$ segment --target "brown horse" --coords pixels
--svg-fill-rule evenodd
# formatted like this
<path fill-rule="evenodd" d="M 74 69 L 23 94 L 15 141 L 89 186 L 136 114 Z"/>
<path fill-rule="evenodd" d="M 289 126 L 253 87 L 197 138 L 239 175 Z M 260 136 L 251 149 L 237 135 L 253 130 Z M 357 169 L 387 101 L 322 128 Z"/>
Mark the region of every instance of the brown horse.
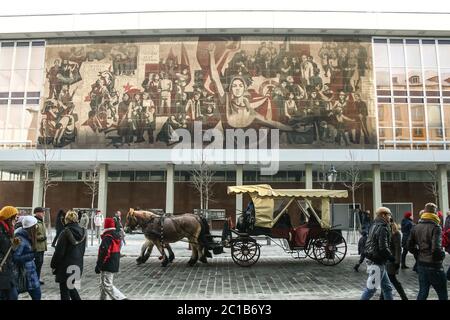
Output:
<path fill-rule="evenodd" d="M 126 218 L 126 228 L 133 230 L 138 226 L 140 226 L 147 240 L 142 247 L 141 252 L 141 256 L 137 259 L 138 263 L 143 263 L 150 255 L 153 245 L 156 245 L 163 258 L 162 266 L 167 266 L 167 264 L 173 260 L 174 256 L 169 244 L 187 238 L 192 248 L 192 256 L 188 263 L 189 266 L 193 266 L 199 259 L 202 263 L 207 263 L 205 245 L 200 239 L 204 239 L 205 228 L 201 220 L 197 215 L 191 214 L 185 214 L 167 217 L 163 217 L 153 212 L 149 211 L 135 210 L 130 208 Z M 169 252 L 169 259 L 165 253 L 164 248 L 167 248 Z"/>

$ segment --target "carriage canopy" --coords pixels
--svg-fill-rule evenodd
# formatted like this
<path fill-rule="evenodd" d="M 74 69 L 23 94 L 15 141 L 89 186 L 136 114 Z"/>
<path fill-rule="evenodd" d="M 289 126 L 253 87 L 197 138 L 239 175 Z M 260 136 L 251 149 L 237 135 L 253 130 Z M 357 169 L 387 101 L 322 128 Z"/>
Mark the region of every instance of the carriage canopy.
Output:
<path fill-rule="evenodd" d="M 296 199 L 306 199 L 321 198 L 321 208 L 322 216 L 320 220 L 322 227 L 329 229 L 330 225 L 329 198 L 348 198 L 348 190 L 305 189 L 272 189 L 271 185 L 263 184 L 260 185 L 229 186 L 227 189 L 227 194 L 237 194 L 248 193 L 253 201 L 255 208 L 255 216 L 256 220 L 255 225 L 261 227 L 272 228 L 279 216 L 274 219 L 273 215 L 274 211 L 274 199 L 291 199 L 286 208 Z"/>

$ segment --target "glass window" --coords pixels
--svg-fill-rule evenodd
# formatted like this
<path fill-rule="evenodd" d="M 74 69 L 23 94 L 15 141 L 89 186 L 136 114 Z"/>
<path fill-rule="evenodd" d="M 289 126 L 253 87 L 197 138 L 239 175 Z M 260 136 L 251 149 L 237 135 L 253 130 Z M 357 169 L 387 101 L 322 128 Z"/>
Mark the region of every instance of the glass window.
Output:
<path fill-rule="evenodd" d="M 9 70 L 0 70 L 0 92 L 7 93 L 9 92 L 11 75 L 11 71 Z"/>
<path fill-rule="evenodd" d="M 434 43 L 428 44 L 424 44 L 423 42 L 422 47 L 422 55 L 423 63 L 424 67 L 437 67 L 437 59 L 436 48 Z"/>
<path fill-rule="evenodd" d="M 44 65 L 45 46 L 32 46 L 30 61 L 30 69 L 43 69 Z"/>
<path fill-rule="evenodd" d="M 406 104 L 396 104 L 394 105 L 395 111 L 395 126 L 398 127 L 409 127 L 409 120 L 408 105 Z"/>
<path fill-rule="evenodd" d="M 384 90 L 390 90 L 390 81 L 389 79 L 390 77 L 388 68 L 377 68 L 376 71 L 376 85 L 377 89 Z"/>
<path fill-rule="evenodd" d="M 407 128 L 400 128 L 396 127 L 395 130 L 396 135 L 396 140 L 403 141 L 410 141 L 410 132 L 409 127 Z"/>
<path fill-rule="evenodd" d="M 408 78 L 410 95 L 413 96 L 422 96 L 423 94 L 422 74 L 422 70 L 420 69 L 411 69 L 413 70 L 408 70 Z"/>
<path fill-rule="evenodd" d="M 164 181 L 165 179 L 165 172 L 163 171 L 152 171 L 150 174 L 150 181 Z"/>
<path fill-rule="evenodd" d="M 394 96 L 406 96 L 407 94 L 406 90 L 407 88 L 406 77 L 406 73 L 405 68 L 392 68 L 391 70 L 392 82 L 394 92 Z"/>
<path fill-rule="evenodd" d="M 405 56 L 404 52 L 403 43 L 391 43 L 390 46 L 390 50 L 391 58 L 390 62 L 392 67 L 404 67 L 405 65 Z"/>
<path fill-rule="evenodd" d="M 227 181 L 232 181 L 232 182 L 236 181 L 236 172 L 234 171 L 227 171 L 226 176 L 227 174 Z"/>
<path fill-rule="evenodd" d="M 78 180 L 78 172 L 74 171 L 64 171 L 63 174 L 63 180 L 68 181 L 74 181 Z"/>
<path fill-rule="evenodd" d="M 379 139 L 382 140 L 393 140 L 393 128 L 379 128 Z"/>
<path fill-rule="evenodd" d="M 378 116 L 379 126 L 382 127 L 392 127 L 393 125 L 392 113 L 391 104 L 378 104 Z"/>
<path fill-rule="evenodd" d="M 406 42 L 406 46 L 407 66 L 410 67 L 421 67 L 421 59 L 419 43 L 408 43 L 413 41 L 407 40 Z"/>
<path fill-rule="evenodd" d="M 211 177 L 212 182 L 213 181 L 225 181 L 225 172 L 223 171 L 217 171 L 213 173 L 215 174 Z"/>
<path fill-rule="evenodd" d="M 425 120 L 424 105 L 418 104 L 412 104 L 411 107 L 411 117 L 412 125 L 415 127 L 424 127 L 425 125 Z"/>
<path fill-rule="evenodd" d="M 442 91 L 443 96 L 450 96 L 450 68 L 444 69 L 441 68 L 440 70 L 441 74 L 441 81 Z"/>
<path fill-rule="evenodd" d="M 8 106 L 6 105 L 0 104 L 0 129 L 3 128 L 5 128 L 6 124 L 7 112 Z"/>
<path fill-rule="evenodd" d="M 111 181 L 119 181 L 120 179 L 120 171 L 108 171 L 108 179 Z"/>
<path fill-rule="evenodd" d="M 38 123 L 39 105 L 28 105 L 25 107 L 24 116 L 24 128 L 37 129 Z"/>
<path fill-rule="evenodd" d="M 43 71 L 40 69 L 36 70 L 30 70 L 29 72 L 29 76 L 27 88 L 27 91 L 32 91 L 36 92 L 42 90 L 43 82 Z"/>
<path fill-rule="evenodd" d="M 151 172 L 145 171 L 136 171 L 136 181 L 149 181 L 150 173 Z"/>
<path fill-rule="evenodd" d="M 257 175 L 255 171 L 245 171 L 243 174 L 243 180 L 245 181 L 249 181 L 253 182 L 257 181 L 256 179 L 256 175 Z"/>
<path fill-rule="evenodd" d="M 23 109 L 23 105 L 12 105 L 11 103 L 10 107 L 9 118 L 7 125 L 7 128 L 22 128 Z"/>
<path fill-rule="evenodd" d="M 425 83 L 426 95 L 429 96 L 438 96 L 440 95 L 438 70 L 437 69 L 433 69 L 429 68 L 431 69 L 426 69 L 424 70 L 425 78 Z"/>
<path fill-rule="evenodd" d="M 444 123 L 446 136 L 446 140 L 450 141 L 450 104 L 444 104 L 443 108 L 444 114 Z"/>
<path fill-rule="evenodd" d="M 375 67 L 389 67 L 388 49 L 386 43 L 376 43 L 375 41 L 374 46 L 374 59 Z"/>
<path fill-rule="evenodd" d="M 17 91 L 21 92 L 25 91 L 25 83 L 27 70 L 14 70 L 12 74 L 11 87 L 11 91 Z"/>
<path fill-rule="evenodd" d="M 434 141 L 438 140 L 439 141 L 443 140 L 443 134 L 441 120 L 441 113 L 440 106 L 438 105 L 427 105 L 428 128 L 429 140 L 433 140 Z"/>
<path fill-rule="evenodd" d="M 443 68 L 450 68 L 450 42 L 446 41 L 439 41 L 438 44 L 439 59 L 440 67 Z"/>
<path fill-rule="evenodd" d="M 11 70 L 12 68 L 12 60 L 14 51 L 14 47 L 6 46 L 5 47 L 5 43 L 2 43 L 2 45 L 0 49 L 0 70 Z"/>
<path fill-rule="evenodd" d="M 19 70 L 26 70 L 28 67 L 29 47 L 29 43 L 27 42 L 18 42 L 17 45 L 16 49 L 15 58 L 14 69 Z"/>
<path fill-rule="evenodd" d="M 120 174 L 120 181 L 125 181 L 129 182 L 130 181 L 134 181 L 134 171 L 121 171 Z"/>

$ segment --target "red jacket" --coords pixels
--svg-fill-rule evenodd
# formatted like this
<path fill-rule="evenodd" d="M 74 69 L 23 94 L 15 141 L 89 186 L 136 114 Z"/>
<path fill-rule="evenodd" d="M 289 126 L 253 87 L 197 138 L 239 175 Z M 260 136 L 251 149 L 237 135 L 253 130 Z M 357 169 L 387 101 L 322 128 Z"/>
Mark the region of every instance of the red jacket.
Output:
<path fill-rule="evenodd" d="M 120 255 L 120 247 L 121 241 L 120 234 L 114 229 L 109 230 L 105 230 L 101 236 L 102 240 L 99 249 L 97 263 L 97 267 L 102 271 L 106 271 L 116 273 L 119 271 Z"/>

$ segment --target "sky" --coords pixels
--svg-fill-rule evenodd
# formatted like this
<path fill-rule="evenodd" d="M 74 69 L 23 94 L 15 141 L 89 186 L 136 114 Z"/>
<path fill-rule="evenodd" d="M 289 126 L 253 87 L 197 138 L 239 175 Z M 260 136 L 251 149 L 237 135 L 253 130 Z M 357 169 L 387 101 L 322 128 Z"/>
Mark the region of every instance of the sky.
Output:
<path fill-rule="evenodd" d="M 366 1 L 362 0 L 334 0 L 304 1 L 288 0 L 284 1 L 264 0 L 197 0 L 193 1 L 181 0 L 172 0 L 166 1 L 156 0 L 131 0 L 127 1 L 111 0 L 79 0 L 75 1 L 35 0 L 15 0 L 8 2 L 8 6 L 2 6 L 0 16 L 15 15 L 87 13 L 118 12 L 161 11 L 184 11 L 239 10 L 300 10 L 353 11 L 386 12 L 419 12 L 450 13 L 450 1 L 436 0 L 430 0 L 426 1 L 420 0 L 399 1 L 387 0 Z"/>

